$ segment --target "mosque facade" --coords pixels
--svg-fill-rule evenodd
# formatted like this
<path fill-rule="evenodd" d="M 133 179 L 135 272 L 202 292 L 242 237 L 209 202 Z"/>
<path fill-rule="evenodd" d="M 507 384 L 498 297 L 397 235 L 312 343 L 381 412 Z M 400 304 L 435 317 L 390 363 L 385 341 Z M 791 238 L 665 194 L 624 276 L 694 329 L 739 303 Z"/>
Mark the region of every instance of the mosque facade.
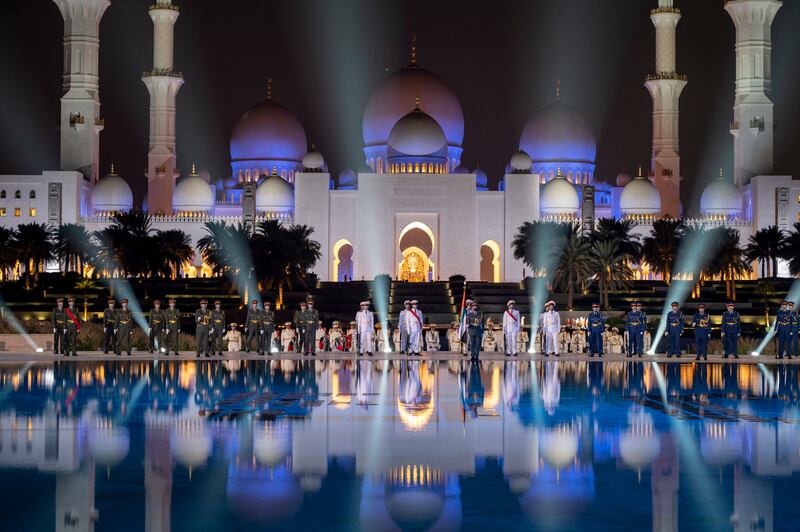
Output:
<path fill-rule="evenodd" d="M 679 100 L 688 80 L 676 69 L 676 31 L 681 15 L 671 0 L 660 0 L 650 13 L 656 36 L 655 72 L 645 78 L 645 86 L 653 99 L 653 143 L 650 169 L 602 180 L 595 171 L 597 148 L 594 133 L 578 112 L 560 98 L 533 115 L 520 133 L 518 146 L 509 146 L 510 160 L 495 191 L 483 169 L 468 169 L 462 162 L 465 119 L 457 94 L 438 76 L 418 63 L 413 46 L 409 65 L 392 74 L 374 90 L 364 110 L 362 125 L 364 168 L 331 173 L 322 154 L 310 148 L 301 120 L 272 97 L 271 81 L 264 99 L 245 112 L 235 126 L 230 139 L 230 175 L 218 178 L 194 169 L 184 177 L 178 171 L 175 136 L 176 100 L 184 78 L 173 66 L 173 30 L 181 11 L 169 0 L 158 0 L 149 10 L 154 26 L 153 70 L 143 73 L 143 82 L 150 95 L 150 132 L 145 209 L 151 216 L 154 229 L 183 229 L 196 245 L 208 221 L 254 224 L 269 219 L 312 226 L 323 256 L 314 269 L 320 280 L 368 279 L 381 274 L 419 282 L 457 274 L 492 282 L 515 281 L 523 277 L 524 265 L 513 257 L 512 241 L 521 223 L 534 220 L 562 221 L 590 225 L 600 218 L 632 218 L 640 235 L 648 234 L 655 219 L 684 217 L 680 197 Z M 63 95 L 61 101 L 61 169 L 36 175 L 0 175 L 0 225 L 78 223 L 93 231 L 107 227 L 113 214 L 135 208 L 129 181 L 112 171 L 100 178 L 99 147 L 102 126 L 98 85 L 99 24 L 110 0 L 55 0 L 65 20 Z M 743 243 L 758 229 L 776 224 L 788 231 L 800 218 L 800 180 L 773 174 L 773 105 L 771 101 L 771 24 L 782 4 L 779 0 L 729 0 L 723 5 L 736 27 L 736 76 L 731 133 L 734 145 L 734 176 L 714 179 L 702 193 L 699 216 L 684 219 L 690 224 L 737 228 Z M 207 270 L 198 252 L 186 275 L 198 275 Z"/>

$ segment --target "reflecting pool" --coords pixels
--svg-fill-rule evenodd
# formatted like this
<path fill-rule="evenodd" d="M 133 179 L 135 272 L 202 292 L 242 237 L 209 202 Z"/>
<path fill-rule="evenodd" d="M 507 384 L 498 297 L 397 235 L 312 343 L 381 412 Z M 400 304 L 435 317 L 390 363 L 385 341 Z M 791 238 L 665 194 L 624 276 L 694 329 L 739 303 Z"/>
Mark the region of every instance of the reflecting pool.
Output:
<path fill-rule="evenodd" d="M 281 530 L 686 530 L 797 530 L 800 526 L 800 412 L 798 367 L 761 365 L 665 364 L 634 362 L 495 362 L 371 360 L 313 361 L 285 360 L 229 361 L 64 362 L 0 366 L 0 477 L 2 530 L 116 531 Z"/>

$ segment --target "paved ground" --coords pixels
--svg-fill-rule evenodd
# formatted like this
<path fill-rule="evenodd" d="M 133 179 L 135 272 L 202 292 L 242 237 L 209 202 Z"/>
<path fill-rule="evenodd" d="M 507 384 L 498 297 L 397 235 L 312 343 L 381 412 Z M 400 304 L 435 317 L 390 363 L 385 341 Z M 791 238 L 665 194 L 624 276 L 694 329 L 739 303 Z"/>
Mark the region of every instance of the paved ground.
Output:
<path fill-rule="evenodd" d="M 133 352 L 132 356 L 105 355 L 100 352 L 89 352 L 79 353 L 77 357 L 67 357 L 45 353 L 1 352 L 0 363 L 9 362 L 93 361 L 124 360 L 220 360 L 219 357 L 197 359 L 194 353 L 184 352 L 177 357 L 173 355 L 169 357 L 141 352 Z M 684 355 L 680 358 L 668 358 L 663 354 L 651 356 L 646 355 L 641 358 L 627 358 L 623 355 L 606 355 L 601 359 L 580 355 L 566 354 L 559 357 L 526 354 L 521 354 L 517 357 L 506 357 L 501 353 L 481 353 L 481 360 L 501 361 L 506 360 L 547 360 L 570 361 L 655 361 L 667 363 L 683 363 L 696 361 L 694 355 Z M 800 358 L 776 360 L 774 356 L 754 356 L 741 354 L 739 359 L 723 359 L 721 355 L 709 355 L 708 363 L 736 363 L 740 364 L 777 363 L 800 365 Z M 418 357 L 410 357 L 395 352 L 391 353 L 376 353 L 373 359 L 403 360 L 407 359 L 422 360 L 428 359 L 437 360 L 470 360 L 457 353 L 445 352 L 425 353 Z M 292 353 L 276 353 L 271 356 L 261 356 L 240 352 L 224 353 L 222 359 L 244 360 L 285 359 L 297 360 L 305 357 Z M 352 353 L 319 353 L 314 358 L 322 360 L 332 360 L 355 359 L 356 355 Z"/>

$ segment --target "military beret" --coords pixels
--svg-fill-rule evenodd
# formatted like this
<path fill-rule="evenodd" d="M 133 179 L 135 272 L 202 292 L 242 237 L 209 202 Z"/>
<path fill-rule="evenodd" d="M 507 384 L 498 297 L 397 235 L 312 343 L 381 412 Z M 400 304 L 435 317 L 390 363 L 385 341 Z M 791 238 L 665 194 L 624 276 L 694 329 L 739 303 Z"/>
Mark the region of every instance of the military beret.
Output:
<path fill-rule="evenodd" d="M 157 299 L 153 301 L 153 304 L 161 304 L 161 300 Z"/>
<path fill-rule="evenodd" d="M 64 301 L 63 298 L 57 298 L 57 302 L 62 302 Z"/>
<path fill-rule="evenodd" d="M 107 302 L 110 303 L 116 303 L 116 300 L 113 298 L 108 298 Z"/>
<path fill-rule="evenodd" d="M 75 298 L 73 297 L 69 297 L 67 301 L 70 302 L 75 302 Z"/>
<path fill-rule="evenodd" d="M 701 303 L 701 304 L 698 305 L 698 308 L 703 308 L 704 310 L 705 306 L 705 305 Z"/>
<path fill-rule="evenodd" d="M 127 299 L 123 299 L 122 298 L 121 303 L 125 304 L 129 303 L 129 300 Z"/>
<path fill-rule="evenodd" d="M 251 304 L 258 304 L 258 300 L 257 299 L 253 299 L 251 302 Z"/>
<path fill-rule="evenodd" d="M 175 303 L 176 301 L 176 299 L 174 298 L 169 298 L 168 302 L 171 303 Z"/>
<path fill-rule="evenodd" d="M 200 302 L 201 306 L 202 304 L 206 304 L 209 302 L 205 299 L 202 299 Z"/>
<path fill-rule="evenodd" d="M 592 303 L 592 305 L 591 305 L 594 309 L 594 307 L 598 307 L 601 306 L 597 303 Z"/>
<path fill-rule="evenodd" d="M 214 303 L 216 305 L 221 305 L 221 300 L 215 300 Z"/>
<path fill-rule="evenodd" d="M 679 303 L 677 301 L 673 301 L 671 304 L 671 306 L 679 306 Z"/>

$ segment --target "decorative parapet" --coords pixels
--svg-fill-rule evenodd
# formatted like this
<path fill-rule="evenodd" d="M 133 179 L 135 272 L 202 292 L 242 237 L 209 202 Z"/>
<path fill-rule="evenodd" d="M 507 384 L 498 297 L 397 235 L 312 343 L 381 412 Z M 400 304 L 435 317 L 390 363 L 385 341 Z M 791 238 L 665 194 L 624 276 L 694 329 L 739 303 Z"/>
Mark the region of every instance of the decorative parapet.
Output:
<path fill-rule="evenodd" d="M 160 10 L 165 9 L 174 11 L 179 12 L 180 10 L 179 6 L 163 1 L 159 0 L 154 4 L 148 7 L 150 11 L 155 10 Z"/>
<path fill-rule="evenodd" d="M 651 15 L 662 13 L 666 13 L 679 14 L 681 13 L 680 9 L 673 7 L 657 7 L 650 10 Z"/>
<path fill-rule="evenodd" d="M 193 223 L 222 222 L 232 224 L 242 223 L 244 219 L 240 216 L 217 216 L 202 212 L 180 212 L 171 215 L 155 214 L 150 215 L 150 221 L 153 223 Z M 256 216 L 256 222 L 271 220 L 277 220 L 286 223 L 294 223 L 293 213 L 273 212 L 259 212 Z M 81 221 L 85 223 L 112 223 L 115 212 L 104 212 L 81 218 Z"/>
<path fill-rule="evenodd" d="M 663 80 L 667 80 L 688 81 L 688 76 L 674 72 L 657 72 L 657 73 L 646 76 L 645 80 L 648 81 Z"/>
<path fill-rule="evenodd" d="M 149 71 L 145 71 L 142 73 L 142 77 L 157 77 L 161 76 L 166 77 L 178 78 L 182 79 L 183 77 L 181 72 L 172 71 L 171 69 L 154 69 Z"/>

